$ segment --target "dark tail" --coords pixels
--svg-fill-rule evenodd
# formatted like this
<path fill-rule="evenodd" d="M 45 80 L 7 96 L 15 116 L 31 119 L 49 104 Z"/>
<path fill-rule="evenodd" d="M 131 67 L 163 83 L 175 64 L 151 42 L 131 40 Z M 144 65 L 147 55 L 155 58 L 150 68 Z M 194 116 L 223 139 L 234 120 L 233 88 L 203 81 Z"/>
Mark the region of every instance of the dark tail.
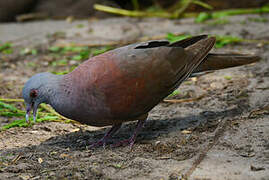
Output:
<path fill-rule="evenodd" d="M 216 70 L 234 67 L 243 65 L 250 64 L 256 62 L 260 60 L 260 57 L 255 55 L 234 54 L 233 54 L 208 54 L 205 59 L 193 72 L 194 73 L 198 73 L 208 71 Z"/>

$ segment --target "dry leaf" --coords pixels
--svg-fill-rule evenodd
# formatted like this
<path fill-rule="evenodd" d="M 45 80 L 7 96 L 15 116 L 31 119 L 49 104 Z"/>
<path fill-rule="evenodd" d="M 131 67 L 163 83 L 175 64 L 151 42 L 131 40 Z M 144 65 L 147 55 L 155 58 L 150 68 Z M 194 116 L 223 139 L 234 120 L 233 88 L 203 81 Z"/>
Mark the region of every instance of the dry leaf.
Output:
<path fill-rule="evenodd" d="M 80 130 L 80 128 L 78 128 L 70 130 L 70 132 L 76 132 Z"/>
<path fill-rule="evenodd" d="M 43 161 L 43 159 L 42 158 L 38 158 L 38 162 L 41 164 Z"/>
<path fill-rule="evenodd" d="M 69 155 L 64 153 L 62 153 L 61 155 L 60 153 L 60 158 L 64 158 L 69 157 Z"/>
<path fill-rule="evenodd" d="M 191 134 L 192 132 L 193 131 L 186 130 L 182 130 L 181 133 L 186 134 Z"/>

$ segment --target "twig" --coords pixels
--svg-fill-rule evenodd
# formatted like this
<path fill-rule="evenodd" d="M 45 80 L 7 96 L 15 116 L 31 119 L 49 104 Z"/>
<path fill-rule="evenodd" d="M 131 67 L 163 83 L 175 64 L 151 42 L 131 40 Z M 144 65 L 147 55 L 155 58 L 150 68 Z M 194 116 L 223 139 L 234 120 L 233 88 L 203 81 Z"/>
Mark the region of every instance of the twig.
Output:
<path fill-rule="evenodd" d="M 191 2 L 202 7 L 210 10 L 214 9 L 212 6 L 202 1 L 198 0 L 194 0 Z"/>
<path fill-rule="evenodd" d="M 242 9 L 234 9 L 224 10 L 212 12 L 212 17 L 215 18 L 219 18 L 225 16 L 241 15 L 244 14 L 251 14 L 268 13 L 269 11 L 269 7 L 267 7 L 266 5 L 260 8 L 246 9 L 248 8 Z"/>
<path fill-rule="evenodd" d="M 0 101 L 7 102 L 24 102 L 24 100 L 22 99 L 14 99 L 4 98 L 0 98 Z"/>
<path fill-rule="evenodd" d="M 171 99 L 163 100 L 163 102 L 170 103 L 181 103 L 188 102 L 197 101 L 203 98 L 204 96 L 205 98 L 205 94 L 204 94 L 200 96 L 195 98 L 183 99 Z"/>
<path fill-rule="evenodd" d="M 16 20 L 19 22 L 22 22 L 31 20 L 35 19 L 35 20 L 39 19 L 43 19 L 48 18 L 48 15 L 44 13 L 31 13 L 27 14 L 24 14 L 16 16 Z"/>
<path fill-rule="evenodd" d="M 173 19 L 178 18 L 178 15 L 182 15 L 180 16 L 186 18 L 196 17 L 199 13 L 192 13 L 194 12 L 187 13 L 183 13 L 185 9 L 189 6 L 189 3 L 185 4 L 183 4 L 183 7 L 178 11 L 173 12 L 175 13 L 163 12 L 152 12 L 140 11 L 134 10 L 136 11 L 122 9 L 120 8 L 116 8 L 108 6 L 97 4 L 93 5 L 96 10 L 103 11 L 109 13 L 121 15 L 125 16 L 136 17 L 154 17 L 169 18 Z M 196 2 L 195 0 L 196 4 L 199 4 Z M 193 0 L 189 0 L 191 1 Z"/>
<path fill-rule="evenodd" d="M 253 118 L 253 117 L 261 115 L 267 113 L 269 113 L 269 105 L 266 106 L 260 109 L 251 111 L 249 115 L 248 116 L 249 118 Z"/>
<path fill-rule="evenodd" d="M 177 1 L 179 2 L 175 5 L 181 7 L 173 13 L 173 18 L 178 18 L 183 15 L 184 12 L 189 6 L 192 2 L 194 0 L 185 0 L 181 1 Z"/>
<path fill-rule="evenodd" d="M 22 155 L 21 157 L 21 153 L 19 153 L 11 162 L 10 164 L 14 164 L 15 163 L 20 159 L 21 159 Z"/>
<path fill-rule="evenodd" d="M 154 12 L 136 11 L 136 10 L 134 11 L 128 10 L 117 8 L 112 7 L 98 4 L 94 4 L 94 9 L 101 11 L 107 12 L 110 13 L 117 14 L 125 16 L 136 17 L 158 17 L 169 18 L 173 18 L 173 14 L 172 14 L 165 12 Z"/>
<path fill-rule="evenodd" d="M 194 161 L 191 168 L 188 170 L 184 176 L 184 178 L 188 179 L 192 174 L 198 166 L 204 159 L 209 151 L 211 150 L 214 145 L 216 145 L 219 139 L 224 133 L 228 124 L 229 119 L 223 119 L 218 125 L 217 129 L 215 130 L 215 134 L 212 141 L 211 141 L 205 149 L 201 152 L 196 160 L 194 160 Z"/>
<path fill-rule="evenodd" d="M 139 10 L 140 7 L 139 6 L 138 0 L 132 0 L 132 3 L 135 10 Z"/>
<path fill-rule="evenodd" d="M 59 117 L 60 119 L 69 120 L 69 119 L 62 116 L 55 111 L 51 108 L 49 107 L 45 104 L 40 104 L 41 107 L 50 113 L 55 115 Z"/>
<path fill-rule="evenodd" d="M 269 41 L 264 40 L 250 39 L 242 39 L 240 40 L 239 41 L 239 42 L 252 43 L 256 43 L 269 44 Z"/>

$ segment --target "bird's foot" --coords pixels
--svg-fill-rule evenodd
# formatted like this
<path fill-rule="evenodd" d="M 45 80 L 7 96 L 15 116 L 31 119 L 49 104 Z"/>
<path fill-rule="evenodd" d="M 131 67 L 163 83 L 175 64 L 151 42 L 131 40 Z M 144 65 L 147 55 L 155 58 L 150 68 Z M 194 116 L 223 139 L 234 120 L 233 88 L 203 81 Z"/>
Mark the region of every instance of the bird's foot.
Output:
<path fill-rule="evenodd" d="M 146 120 L 147 116 L 147 114 L 143 119 L 138 121 L 136 128 L 134 131 L 133 135 L 128 139 L 126 140 L 124 140 L 112 145 L 112 147 L 114 147 L 125 146 L 129 144 L 130 149 L 132 150 L 132 148 L 136 139 L 138 132 L 140 131 L 144 124 Z"/>
<path fill-rule="evenodd" d="M 121 141 L 111 145 L 112 148 L 123 146 L 125 146 L 129 145 L 129 146 L 131 150 L 133 146 L 135 141 L 135 138 L 131 137 L 131 138 L 124 140 Z"/>
<path fill-rule="evenodd" d="M 103 146 L 104 150 L 108 139 L 116 132 L 117 132 L 117 131 L 121 126 L 121 122 L 120 124 L 116 124 L 105 134 L 103 138 L 96 142 L 91 144 L 89 147 L 90 148 L 96 148 L 100 146 Z"/>
<path fill-rule="evenodd" d="M 106 146 L 106 143 L 107 139 L 103 138 L 102 139 L 96 142 L 92 143 L 89 147 L 90 148 L 96 148 L 102 146 L 103 146 L 104 150 Z"/>

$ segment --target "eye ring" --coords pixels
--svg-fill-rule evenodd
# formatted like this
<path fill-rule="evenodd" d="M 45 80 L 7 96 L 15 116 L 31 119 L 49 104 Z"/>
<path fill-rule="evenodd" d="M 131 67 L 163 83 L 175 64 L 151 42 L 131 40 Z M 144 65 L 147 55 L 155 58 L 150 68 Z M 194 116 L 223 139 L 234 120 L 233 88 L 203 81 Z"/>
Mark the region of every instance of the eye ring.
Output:
<path fill-rule="evenodd" d="M 39 92 L 35 89 L 32 89 L 30 92 L 30 97 L 33 98 L 37 97 L 38 93 Z"/>

